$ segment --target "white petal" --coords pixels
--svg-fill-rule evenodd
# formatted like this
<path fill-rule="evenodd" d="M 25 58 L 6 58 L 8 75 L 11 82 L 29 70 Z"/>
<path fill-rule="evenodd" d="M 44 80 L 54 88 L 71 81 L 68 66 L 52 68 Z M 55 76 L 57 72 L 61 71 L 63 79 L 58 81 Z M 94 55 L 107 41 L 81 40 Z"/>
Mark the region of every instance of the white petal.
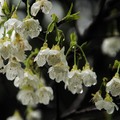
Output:
<path fill-rule="evenodd" d="M 48 102 L 51 100 L 53 100 L 53 91 L 51 87 L 42 87 L 36 91 L 36 94 L 39 98 L 39 102 L 45 104 L 45 105 L 50 103 Z"/>
<path fill-rule="evenodd" d="M 4 25 L 7 30 L 8 31 L 12 29 L 16 29 L 18 25 L 22 23 L 22 22 L 14 18 L 12 18 L 10 19 L 4 23 Z"/>
<path fill-rule="evenodd" d="M 35 93 L 31 90 L 21 90 L 18 92 L 17 99 L 21 101 L 23 105 L 33 105 L 37 104 L 38 100 L 38 98 Z"/>
<path fill-rule="evenodd" d="M 39 21 L 32 18 L 28 19 L 24 20 L 26 21 L 22 21 L 24 22 L 17 27 L 17 31 L 23 38 L 27 38 L 28 36 L 32 38 L 37 37 L 40 33 L 42 29 L 42 27 L 40 25 Z"/>
<path fill-rule="evenodd" d="M 34 16 L 36 16 L 40 9 L 40 1 L 38 1 L 34 3 L 33 4 L 31 7 L 31 14 Z"/>
<path fill-rule="evenodd" d="M 49 13 L 52 8 L 52 3 L 49 1 L 45 0 L 44 3 L 44 4 L 41 8 L 42 12 L 46 14 L 50 14 Z"/>
<path fill-rule="evenodd" d="M 120 95 L 120 79 L 115 77 L 113 77 L 106 85 L 106 91 L 111 93 L 111 95 L 115 97 Z"/>

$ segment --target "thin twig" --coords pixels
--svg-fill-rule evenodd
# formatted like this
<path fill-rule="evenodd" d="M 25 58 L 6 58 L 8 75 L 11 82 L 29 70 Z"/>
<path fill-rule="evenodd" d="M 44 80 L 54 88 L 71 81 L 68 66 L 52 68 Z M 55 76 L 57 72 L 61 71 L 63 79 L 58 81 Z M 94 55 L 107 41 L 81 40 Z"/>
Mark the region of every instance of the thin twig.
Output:
<path fill-rule="evenodd" d="M 68 118 L 72 116 L 77 115 L 85 114 L 89 112 L 95 111 L 99 110 L 97 108 L 92 106 L 93 107 L 89 107 L 78 111 L 76 110 L 75 109 L 70 112 L 69 113 L 69 114 L 64 115 L 66 116 L 61 116 L 61 120 L 62 119 Z"/>

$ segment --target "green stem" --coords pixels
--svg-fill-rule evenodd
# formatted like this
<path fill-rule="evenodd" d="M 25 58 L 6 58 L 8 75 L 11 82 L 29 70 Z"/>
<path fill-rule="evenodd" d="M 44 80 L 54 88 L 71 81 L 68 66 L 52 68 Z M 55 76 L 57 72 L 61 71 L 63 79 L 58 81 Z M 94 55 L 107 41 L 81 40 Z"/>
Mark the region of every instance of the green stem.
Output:
<path fill-rule="evenodd" d="M 117 68 L 117 74 L 119 74 L 120 67 L 120 63 Z"/>
<path fill-rule="evenodd" d="M 38 50 L 36 48 L 34 52 L 31 52 L 31 53 L 27 59 L 26 59 L 24 63 L 26 66 L 26 68 L 30 68 L 31 64 L 30 63 L 31 58 L 36 55 L 38 54 Z"/>
<path fill-rule="evenodd" d="M 44 43 L 47 43 L 47 40 L 48 32 L 46 32 L 45 39 Z"/>
<path fill-rule="evenodd" d="M 27 16 L 30 17 L 30 10 L 29 7 L 30 9 L 29 0 L 27 0 Z"/>
<path fill-rule="evenodd" d="M 104 77 L 99 89 L 100 90 L 102 91 L 103 87 L 105 87 L 108 80 L 106 77 Z"/>
<path fill-rule="evenodd" d="M 82 54 L 84 58 L 86 63 L 88 63 L 88 61 L 84 52 L 81 46 L 77 45 L 77 46 L 81 51 Z"/>
<path fill-rule="evenodd" d="M 81 46 L 81 48 L 88 43 L 86 42 L 84 42 Z"/>
<path fill-rule="evenodd" d="M 3 39 L 6 35 L 6 29 L 4 25 L 4 28 Z"/>
<path fill-rule="evenodd" d="M 19 0 L 19 1 L 16 7 L 14 12 L 16 12 L 20 5 L 22 1 L 23 0 Z"/>
<path fill-rule="evenodd" d="M 57 25 L 55 24 L 56 35 L 57 39 L 59 37 Z M 60 39 L 57 43 L 58 46 L 60 42 Z"/>
<path fill-rule="evenodd" d="M 78 65 L 75 63 L 77 62 L 76 59 L 76 46 L 74 46 L 74 65 Z"/>
<path fill-rule="evenodd" d="M 55 25 L 56 37 L 59 38 L 58 30 L 56 22 Z M 60 42 L 60 39 L 57 43 L 58 46 Z"/>
<path fill-rule="evenodd" d="M 100 86 L 99 90 L 102 91 L 103 85 L 103 81 Z"/>
<path fill-rule="evenodd" d="M 65 56 L 67 57 L 69 53 L 70 52 L 72 47 L 68 47 L 70 48 L 68 49 Z"/>

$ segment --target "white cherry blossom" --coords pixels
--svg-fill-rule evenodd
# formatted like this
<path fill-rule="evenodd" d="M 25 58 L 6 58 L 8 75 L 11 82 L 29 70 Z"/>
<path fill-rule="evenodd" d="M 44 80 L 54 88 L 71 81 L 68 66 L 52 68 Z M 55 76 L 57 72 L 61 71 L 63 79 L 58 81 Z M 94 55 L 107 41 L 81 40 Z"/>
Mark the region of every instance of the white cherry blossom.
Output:
<path fill-rule="evenodd" d="M 99 110 L 105 109 L 108 114 L 112 114 L 114 111 L 116 107 L 116 110 L 118 110 L 118 106 L 114 103 L 112 99 L 109 95 L 108 93 L 107 96 L 103 99 L 100 93 L 101 92 L 98 92 L 94 95 L 93 100 L 95 103 L 96 108 Z"/>
<path fill-rule="evenodd" d="M 11 55 L 17 59 L 18 61 L 23 62 L 25 59 L 26 58 L 25 51 L 31 50 L 32 48 L 30 44 L 29 44 L 27 40 L 25 40 L 22 38 L 21 37 L 19 34 L 13 31 L 13 35 L 11 37 Z"/>
<path fill-rule="evenodd" d="M 11 18 L 9 19 L 4 23 L 4 27 L 5 27 L 7 31 L 12 30 L 10 29 L 16 30 L 18 26 L 23 22 L 15 18 Z"/>
<path fill-rule="evenodd" d="M 41 9 L 43 13 L 48 14 L 49 14 L 49 13 L 52 8 L 52 3 L 50 1 L 46 0 L 39 0 L 34 3 L 33 4 L 31 7 L 31 14 L 34 16 L 38 15 L 37 14 L 40 10 Z"/>
<path fill-rule="evenodd" d="M 0 52 L 1 56 L 5 59 L 8 59 L 10 56 L 11 47 L 11 43 L 9 39 L 10 38 L 5 37 L 4 39 L 0 39 Z"/>
<path fill-rule="evenodd" d="M 94 97 L 92 99 L 95 104 L 96 108 L 99 110 L 103 109 L 104 105 L 104 103 L 103 105 L 104 101 L 99 91 L 98 92 L 97 91 L 95 95 L 94 93 Z"/>
<path fill-rule="evenodd" d="M 21 78 L 23 77 L 23 72 L 24 74 L 23 68 L 22 68 L 20 63 L 13 58 L 12 60 L 11 58 L 6 66 L 5 64 L 4 71 L 6 74 L 7 79 L 10 80 L 14 80 L 17 76 Z"/>
<path fill-rule="evenodd" d="M 104 99 L 105 100 L 100 100 L 96 102 L 95 103 L 96 108 L 99 110 L 105 109 L 108 114 L 112 114 L 114 111 L 116 107 L 116 110 L 118 110 L 118 109 L 117 105 L 113 102 L 112 101 L 108 101 Z"/>
<path fill-rule="evenodd" d="M 114 102 L 110 101 L 104 100 L 104 104 L 103 102 L 104 106 L 104 108 L 107 112 L 108 114 L 112 114 L 116 108 L 117 111 L 118 109 L 118 107 Z"/>
<path fill-rule="evenodd" d="M 109 94 L 110 92 L 112 96 L 117 97 L 115 96 L 120 96 L 120 78 L 116 76 L 114 76 L 106 85 L 106 90 Z"/>
<path fill-rule="evenodd" d="M 35 89 L 38 87 L 38 84 L 40 81 L 37 75 L 34 74 L 30 71 L 26 71 L 28 70 L 24 71 L 24 77 L 22 78 L 16 77 L 16 79 L 14 81 L 14 85 L 17 87 L 21 88 L 25 86 L 29 86 Z"/>
<path fill-rule="evenodd" d="M 60 47 L 58 45 L 54 45 L 56 46 L 53 46 L 51 50 L 49 52 L 48 58 L 47 59 L 48 65 L 54 65 L 61 62 L 65 62 L 63 60 L 64 57 L 62 56 L 66 56 L 64 54 L 64 46 L 60 51 Z"/>
<path fill-rule="evenodd" d="M 49 54 L 50 49 L 48 48 L 44 48 L 46 49 L 41 49 L 38 54 L 35 58 L 34 61 L 37 62 L 38 66 L 42 67 L 43 66 L 45 65 L 47 61 L 47 57 Z"/>
<path fill-rule="evenodd" d="M 41 88 L 37 89 L 36 94 L 38 97 L 39 104 L 40 103 L 42 103 L 46 105 L 49 104 L 50 100 L 53 100 L 53 91 L 51 87 L 47 87 L 43 86 L 44 87 L 39 87 Z"/>
<path fill-rule="evenodd" d="M 96 74 L 94 74 L 96 73 L 89 69 L 85 69 L 81 71 L 81 77 L 85 86 L 88 87 L 96 84 L 97 82 L 96 78 L 97 78 Z"/>
<path fill-rule="evenodd" d="M 39 21 L 32 18 L 27 18 L 20 24 L 19 25 L 17 28 L 17 32 L 24 38 L 27 38 L 29 36 L 31 38 L 37 37 L 40 33 L 42 29 L 42 27 L 40 25 Z"/>
<path fill-rule="evenodd" d="M 73 93 L 73 94 L 78 93 L 78 94 L 83 92 L 82 82 L 80 70 L 76 70 L 78 69 L 74 70 L 75 69 L 72 70 L 68 73 L 68 80 L 66 81 L 66 85 L 65 85 L 68 89 L 69 90 Z"/>
<path fill-rule="evenodd" d="M 35 95 L 34 90 L 28 87 L 29 88 L 25 88 L 19 91 L 17 95 L 17 99 L 20 101 L 22 101 L 20 102 L 24 105 L 36 105 L 38 102 L 38 98 L 36 94 Z"/>
<path fill-rule="evenodd" d="M 99 91 L 97 92 L 93 95 L 92 101 L 93 99 L 93 102 L 97 102 L 98 101 L 103 100 L 103 99 Z"/>
<path fill-rule="evenodd" d="M 58 83 L 62 81 L 66 81 L 68 75 L 69 67 L 61 62 L 49 68 L 48 72 L 49 74 L 49 76 L 53 81 L 55 78 L 56 82 L 58 82 Z"/>

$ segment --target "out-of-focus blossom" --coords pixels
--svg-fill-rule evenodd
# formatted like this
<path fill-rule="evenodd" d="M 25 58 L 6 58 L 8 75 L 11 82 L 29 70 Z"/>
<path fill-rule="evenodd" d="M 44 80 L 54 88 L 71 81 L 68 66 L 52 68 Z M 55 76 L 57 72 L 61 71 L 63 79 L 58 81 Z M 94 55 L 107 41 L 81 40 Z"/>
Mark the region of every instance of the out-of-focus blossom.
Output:
<path fill-rule="evenodd" d="M 101 47 L 102 48 L 102 52 L 105 54 L 106 54 L 111 57 L 115 57 L 116 55 L 120 50 L 120 37 L 111 37 L 104 39 L 104 40 Z"/>

